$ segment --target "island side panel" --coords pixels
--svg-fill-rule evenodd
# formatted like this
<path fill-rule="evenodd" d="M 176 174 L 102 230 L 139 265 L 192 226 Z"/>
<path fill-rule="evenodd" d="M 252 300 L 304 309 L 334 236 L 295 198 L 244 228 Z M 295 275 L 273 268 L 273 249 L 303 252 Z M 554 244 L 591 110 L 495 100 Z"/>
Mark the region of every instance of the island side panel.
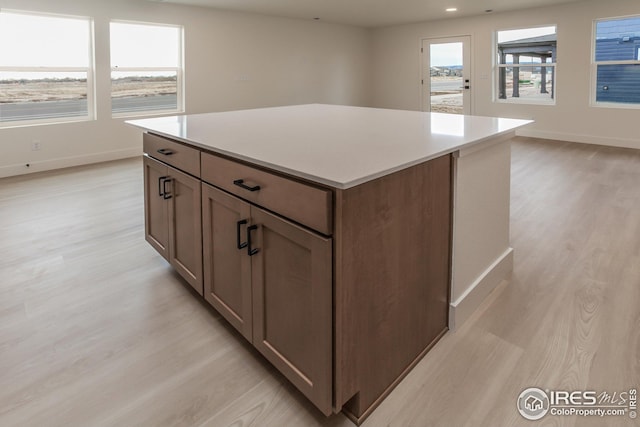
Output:
<path fill-rule="evenodd" d="M 447 329 L 450 281 L 451 197 L 451 155 L 446 155 L 358 186 L 336 192 L 335 271 L 336 360 L 335 401 L 336 409 L 344 409 L 356 419 L 362 420 L 419 358 Z"/>
<path fill-rule="evenodd" d="M 508 278 L 513 266 L 513 250 L 510 246 L 510 144 L 514 134 L 510 133 L 492 139 L 470 148 L 461 150 L 454 158 L 454 200 L 452 289 L 449 327 L 453 329 L 461 326 L 500 282 Z"/>

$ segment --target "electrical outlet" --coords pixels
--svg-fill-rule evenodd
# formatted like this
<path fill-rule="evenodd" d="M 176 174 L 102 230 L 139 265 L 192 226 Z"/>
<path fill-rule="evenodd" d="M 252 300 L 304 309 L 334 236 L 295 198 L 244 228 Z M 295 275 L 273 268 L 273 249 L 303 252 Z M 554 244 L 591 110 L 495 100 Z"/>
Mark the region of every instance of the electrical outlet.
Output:
<path fill-rule="evenodd" d="M 32 143 L 31 150 L 34 151 L 40 151 L 42 147 L 41 146 L 41 142 L 38 140 L 33 140 Z"/>

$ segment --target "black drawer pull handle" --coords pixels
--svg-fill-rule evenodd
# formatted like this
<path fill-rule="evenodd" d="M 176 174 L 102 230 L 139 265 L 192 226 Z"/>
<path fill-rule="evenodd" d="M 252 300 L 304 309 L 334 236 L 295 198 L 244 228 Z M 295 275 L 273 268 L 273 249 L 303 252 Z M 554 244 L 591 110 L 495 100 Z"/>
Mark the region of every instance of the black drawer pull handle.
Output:
<path fill-rule="evenodd" d="M 164 180 L 162 186 L 163 193 L 162 195 L 164 200 L 170 199 L 173 197 L 169 192 L 166 187 L 166 185 L 168 182 L 172 182 L 172 179 L 168 177 L 164 177 Z"/>
<path fill-rule="evenodd" d="M 238 186 L 242 188 L 251 192 L 254 192 L 260 190 L 261 187 L 258 185 L 252 187 L 245 184 L 243 179 L 233 180 L 233 184 Z"/>
<path fill-rule="evenodd" d="M 158 149 L 157 152 L 164 155 L 171 155 L 175 153 L 172 150 L 168 149 Z"/>
<path fill-rule="evenodd" d="M 247 253 L 249 256 L 253 256 L 259 252 L 259 249 L 255 248 L 252 248 L 251 231 L 255 230 L 259 227 L 256 225 L 252 225 L 247 228 L 247 241 L 248 245 L 247 246 Z"/>
<path fill-rule="evenodd" d="M 160 176 L 158 180 L 158 186 L 159 196 L 162 197 L 164 196 L 165 192 L 163 191 L 164 185 L 164 180 L 165 180 L 169 177 L 167 176 Z"/>
<path fill-rule="evenodd" d="M 248 242 L 241 242 L 241 226 L 247 224 L 248 221 L 246 219 L 238 221 L 237 222 L 237 249 L 242 249 L 248 246 Z"/>

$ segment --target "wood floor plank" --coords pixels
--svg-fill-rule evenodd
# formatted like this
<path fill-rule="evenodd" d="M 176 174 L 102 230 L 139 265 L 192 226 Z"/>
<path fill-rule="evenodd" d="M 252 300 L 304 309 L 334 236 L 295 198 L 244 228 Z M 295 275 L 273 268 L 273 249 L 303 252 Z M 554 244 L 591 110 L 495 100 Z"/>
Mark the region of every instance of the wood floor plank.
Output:
<path fill-rule="evenodd" d="M 275 426 L 345 427 L 352 424 L 341 414 L 325 418 L 206 304 L 201 302 L 165 261 L 144 242 L 141 159 L 126 160 L 0 180 L 0 426 Z M 526 138 L 515 138 L 512 152 L 511 240 L 516 253 L 511 280 L 498 287 L 464 326 L 443 338 L 364 423 L 364 427 L 391 426 L 520 426 L 526 423 L 515 408 L 518 394 L 527 387 L 617 392 L 640 385 L 640 151 Z M 637 426 L 629 417 L 584 418 L 547 416 L 532 426 Z"/>

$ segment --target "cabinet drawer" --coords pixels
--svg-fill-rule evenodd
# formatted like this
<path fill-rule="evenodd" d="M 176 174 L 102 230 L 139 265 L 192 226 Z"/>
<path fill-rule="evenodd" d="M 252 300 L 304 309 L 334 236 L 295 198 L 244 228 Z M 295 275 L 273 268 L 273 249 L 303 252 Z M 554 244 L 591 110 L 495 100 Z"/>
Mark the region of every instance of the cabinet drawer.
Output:
<path fill-rule="evenodd" d="M 151 134 L 145 133 L 143 137 L 143 149 L 148 155 L 174 167 L 200 178 L 200 151 L 198 150 L 168 139 Z"/>
<path fill-rule="evenodd" d="M 332 192 L 301 183 L 272 173 L 217 156 L 202 152 L 202 180 L 223 189 L 255 204 L 266 208 L 327 235 L 332 234 Z"/>

